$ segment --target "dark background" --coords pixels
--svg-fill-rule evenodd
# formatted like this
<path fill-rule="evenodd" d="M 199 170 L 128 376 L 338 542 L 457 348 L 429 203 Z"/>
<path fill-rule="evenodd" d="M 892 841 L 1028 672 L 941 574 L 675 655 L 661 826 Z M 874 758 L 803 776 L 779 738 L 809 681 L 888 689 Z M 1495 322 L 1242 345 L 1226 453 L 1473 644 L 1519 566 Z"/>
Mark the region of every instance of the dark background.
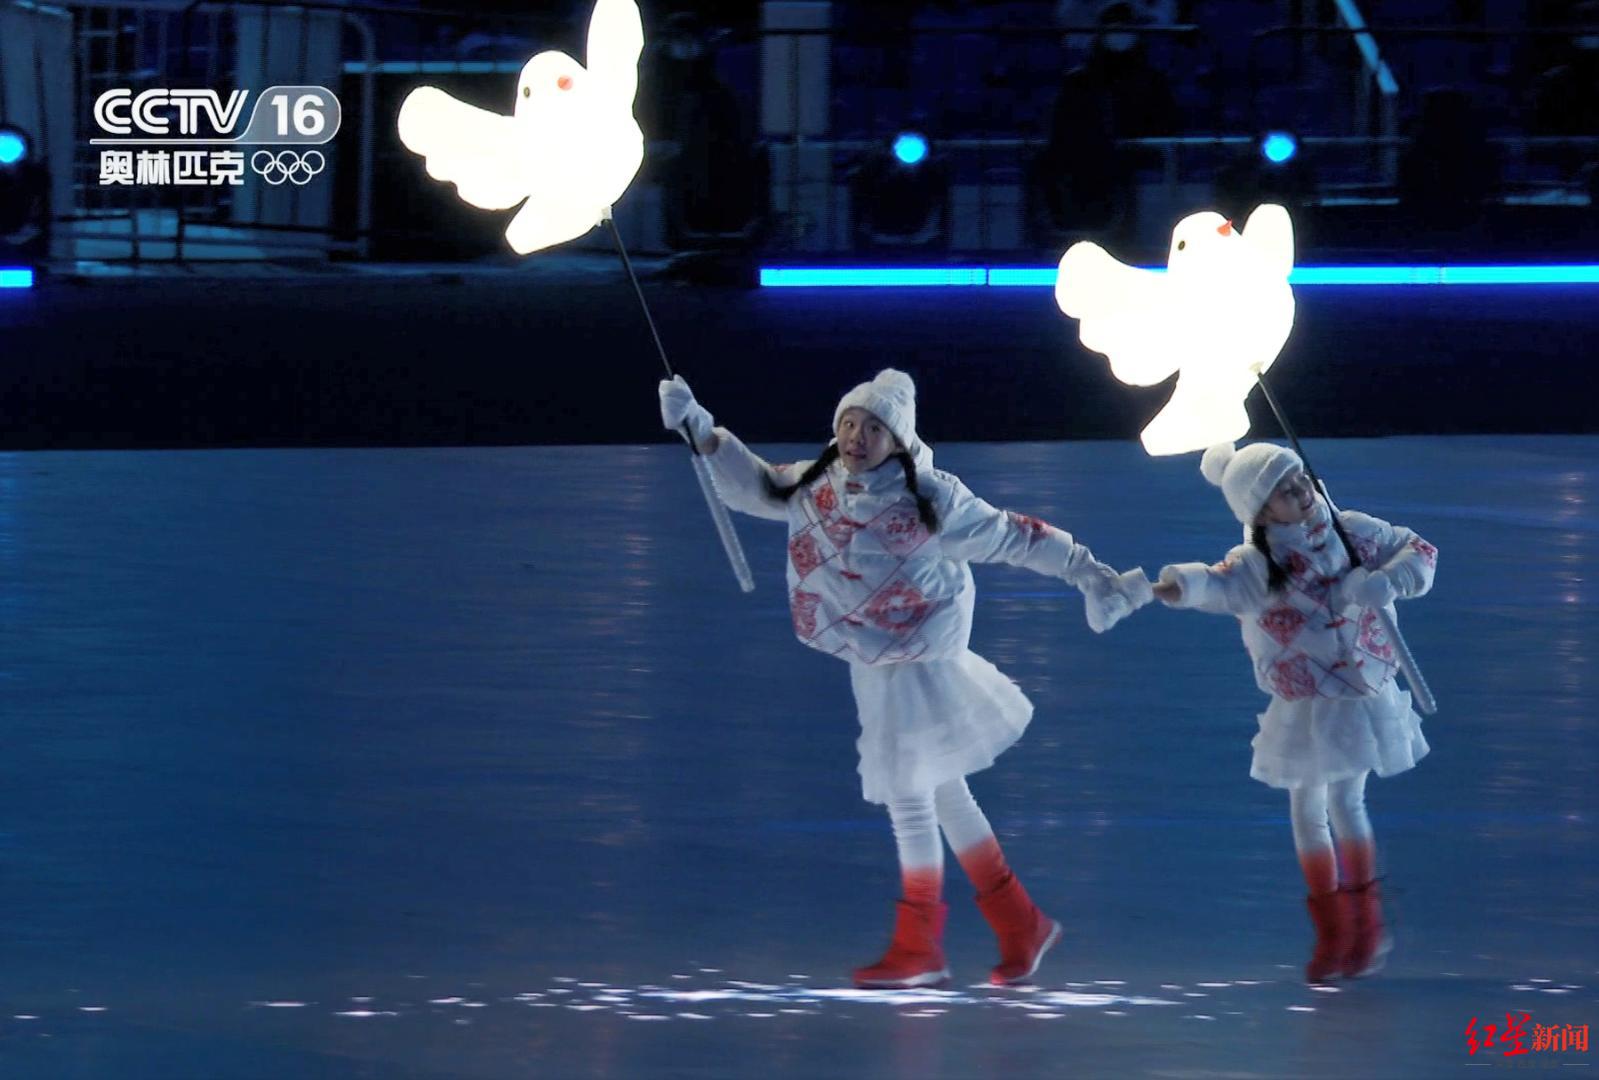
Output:
<path fill-rule="evenodd" d="M 662 373 L 637 304 L 615 259 L 572 256 L 527 271 L 372 277 L 338 273 L 244 280 L 175 276 L 51 281 L 30 293 L 0 294 L 0 443 L 9 448 L 632 443 L 661 440 L 654 385 Z M 840 393 L 885 365 L 902 367 L 919 382 L 919 426 L 930 442 L 1133 438 L 1169 395 L 1169 386 L 1131 389 L 1115 381 L 1102 357 L 1082 349 L 1047 289 L 803 290 L 689 286 L 656 274 L 643 284 L 669 354 L 716 417 L 752 441 L 823 441 Z M 1270 376 L 1289 416 L 1305 436 L 1470 432 L 1595 432 L 1591 365 L 1596 289 L 1590 286 L 1422 287 L 1299 287 L 1296 329 Z M 1278 434 L 1264 402 L 1254 394 L 1255 435 Z"/>

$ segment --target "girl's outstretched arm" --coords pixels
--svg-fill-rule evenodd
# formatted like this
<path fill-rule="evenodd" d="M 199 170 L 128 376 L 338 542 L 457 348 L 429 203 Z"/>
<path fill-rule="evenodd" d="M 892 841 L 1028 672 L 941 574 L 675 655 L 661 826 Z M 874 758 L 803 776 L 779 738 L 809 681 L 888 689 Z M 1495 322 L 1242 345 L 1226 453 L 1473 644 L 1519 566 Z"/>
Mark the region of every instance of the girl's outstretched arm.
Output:
<path fill-rule="evenodd" d="M 1250 545 L 1240 545 L 1232 550 L 1223 562 L 1213 565 L 1189 563 L 1167 565 L 1160 573 L 1157 595 L 1170 607 L 1190 608 L 1215 614 L 1243 615 L 1265 608 L 1267 599 L 1265 559 Z"/>
<path fill-rule="evenodd" d="M 1090 549 L 1068 533 L 1038 519 L 1009 511 L 1001 511 L 972 493 L 960 480 L 945 473 L 933 472 L 933 482 L 938 488 L 939 539 L 944 552 L 956 560 L 974 562 L 1001 562 L 1064 580 L 1084 593 L 1089 627 L 1099 634 L 1152 599 L 1149 583 L 1140 569 L 1119 576 L 1113 568 L 1097 560 Z"/>
<path fill-rule="evenodd" d="M 1021 567 L 1042 574 L 1072 580 L 1069 576 L 1097 563 L 1091 551 L 1065 531 L 1033 517 L 998 509 L 971 492 L 958 478 L 935 470 L 933 485 L 938 493 L 934 500 L 939 516 L 938 536 L 944 553 L 959 561 L 996 562 Z"/>
<path fill-rule="evenodd" d="M 1409 528 L 1392 524 L 1362 512 L 1345 510 L 1340 513 L 1341 520 L 1350 532 L 1376 536 L 1375 551 L 1361 551 L 1365 569 L 1373 573 L 1380 571 L 1387 574 L 1397 598 L 1408 599 L 1424 595 L 1432 588 L 1437 560 L 1437 549 Z"/>
<path fill-rule="evenodd" d="M 719 495 L 729 508 L 754 516 L 772 520 L 787 521 L 787 504 L 770 493 L 766 483 L 767 476 L 779 483 L 790 483 L 784 476 L 784 472 L 795 472 L 796 466 L 774 467 L 762 459 L 725 428 L 716 428 L 713 435 L 716 441 L 715 451 L 706 454 Z"/>

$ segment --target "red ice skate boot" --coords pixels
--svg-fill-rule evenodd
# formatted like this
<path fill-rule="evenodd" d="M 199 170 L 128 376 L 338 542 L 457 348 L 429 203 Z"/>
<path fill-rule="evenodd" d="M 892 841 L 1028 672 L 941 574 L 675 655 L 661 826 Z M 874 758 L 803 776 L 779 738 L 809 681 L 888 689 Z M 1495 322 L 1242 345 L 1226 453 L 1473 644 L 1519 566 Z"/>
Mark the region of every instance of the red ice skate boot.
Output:
<path fill-rule="evenodd" d="M 853 979 L 856 986 L 864 988 L 910 988 L 936 986 L 946 983 L 950 977 L 942 944 L 942 937 L 948 906 L 939 902 L 917 902 L 901 900 L 897 902 L 897 914 L 893 938 L 884 956 L 874 964 L 854 970 Z"/>
<path fill-rule="evenodd" d="M 1372 975 L 1381 970 L 1392 947 L 1392 938 L 1385 927 L 1382 915 L 1380 890 L 1377 882 L 1373 880 L 1362 886 L 1344 888 L 1352 918 L 1351 942 L 1342 967 L 1342 972 L 1346 977 L 1357 978 Z"/>
<path fill-rule="evenodd" d="M 1305 977 L 1308 984 L 1332 981 L 1344 973 L 1353 938 L 1353 917 L 1347 892 L 1335 891 L 1307 896 L 1307 907 L 1317 935 L 1314 952 L 1305 969 Z"/>
<path fill-rule="evenodd" d="M 1060 939 L 1062 928 L 1058 922 L 1046 916 L 1038 909 L 1014 874 L 1008 872 L 998 886 L 976 898 L 978 906 L 996 934 L 1000 951 L 1000 962 L 990 972 L 990 982 L 995 985 L 1008 985 L 1027 982 L 1036 971 L 1044 955 Z"/>

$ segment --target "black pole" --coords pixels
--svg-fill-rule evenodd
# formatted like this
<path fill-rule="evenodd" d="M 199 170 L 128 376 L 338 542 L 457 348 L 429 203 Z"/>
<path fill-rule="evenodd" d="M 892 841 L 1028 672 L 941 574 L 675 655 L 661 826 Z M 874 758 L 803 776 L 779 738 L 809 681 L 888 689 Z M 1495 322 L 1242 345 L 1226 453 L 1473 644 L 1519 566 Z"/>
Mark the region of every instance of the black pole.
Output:
<path fill-rule="evenodd" d="M 675 378 L 675 373 L 669 361 L 648 304 L 622 239 L 608 210 L 603 220 L 611 234 L 629 280 L 637 298 L 659 356 L 665 368 L 668 378 Z M 685 421 L 681 431 L 694 454 L 698 456 L 700 452 Z"/>
<path fill-rule="evenodd" d="M 659 355 L 669 378 L 675 377 L 648 305 L 620 234 L 608 212 L 603 221 L 611 233 L 624 267 L 638 300 Z"/>

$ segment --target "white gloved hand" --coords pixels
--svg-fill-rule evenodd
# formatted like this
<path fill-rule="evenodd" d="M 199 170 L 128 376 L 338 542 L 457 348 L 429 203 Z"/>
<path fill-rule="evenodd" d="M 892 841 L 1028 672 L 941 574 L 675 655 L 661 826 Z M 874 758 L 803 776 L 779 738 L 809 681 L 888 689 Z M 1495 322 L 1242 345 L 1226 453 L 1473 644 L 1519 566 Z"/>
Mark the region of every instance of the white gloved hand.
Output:
<path fill-rule="evenodd" d="M 1151 588 L 1154 596 L 1168 606 L 1174 606 L 1181 602 L 1183 595 L 1182 581 L 1178 568 L 1174 565 L 1169 565 L 1162 568 L 1158 577 L 1158 582 Z"/>
<path fill-rule="evenodd" d="M 1388 574 L 1381 570 L 1369 571 L 1364 567 L 1358 567 L 1351 570 L 1334 588 L 1334 608 L 1340 610 L 1357 607 L 1366 608 L 1383 608 L 1397 599 L 1397 592 Z"/>
<path fill-rule="evenodd" d="M 1152 587 L 1141 567 L 1119 574 L 1106 564 L 1096 563 L 1077 574 L 1073 583 L 1085 596 L 1085 615 L 1091 631 L 1103 634 L 1128 615 L 1152 601 L 1153 597 Z"/>
<path fill-rule="evenodd" d="M 679 375 L 667 380 L 662 380 L 658 387 L 663 425 L 670 431 L 681 433 L 685 423 L 697 447 L 710 441 L 714 425 L 712 414 L 696 401 L 686 381 Z"/>

